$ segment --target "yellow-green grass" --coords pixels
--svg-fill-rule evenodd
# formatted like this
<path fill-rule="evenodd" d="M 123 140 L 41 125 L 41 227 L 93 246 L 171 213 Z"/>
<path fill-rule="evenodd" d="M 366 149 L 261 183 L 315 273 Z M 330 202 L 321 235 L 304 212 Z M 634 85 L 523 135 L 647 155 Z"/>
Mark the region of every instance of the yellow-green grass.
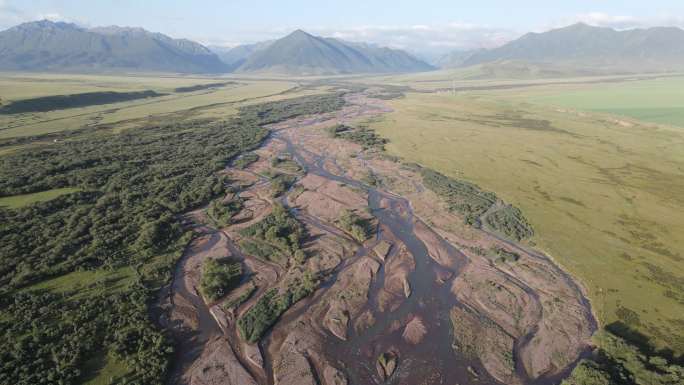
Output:
<path fill-rule="evenodd" d="M 55 293 L 77 293 L 71 298 L 82 298 L 103 292 L 109 293 L 109 294 L 123 290 L 131 281 L 134 273 L 132 268 L 126 267 L 112 270 L 104 269 L 75 271 L 58 277 L 48 279 L 28 287 L 23 290 L 28 291 L 40 291 L 45 290 Z"/>
<path fill-rule="evenodd" d="M 39 96 L 56 95 L 84 92 L 109 91 L 151 90 L 168 94 L 165 96 L 110 104 L 52 111 L 48 112 L 10 115 L 0 115 L 0 139 L 39 135 L 106 124 L 113 126 L 115 131 L 145 123 L 148 119 L 173 114 L 195 114 L 202 117 L 215 117 L 230 116 L 236 112 L 234 104 L 250 100 L 279 95 L 298 86 L 295 82 L 277 81 L 239 80 L 239 84 L 188 93 L 171 93 L 175 87 L 223 81 L 227 79 L 161 77 L 157 78 L 132 76 L 128 77 L 87 76 L 43 75 L 39 77 L 16 77 L 0 77 L 0 98 L 5 101 Z"/>
<path fill-rule="evenodd" d="M 586 287 L 597 314 L 605 324 L 622 320 L 651 337 L 661 346 L 668 345 L 680 353 L 684 351 L 684 329 L 681 322 L 684 311 L 684 150 L 684 131 L 676 129 L 639 125 L 628 127 L 597 117 L 545 108 L 491 96 L 452 96 L 445 94 L 411 94 L 405 98 L 389 102 L 396 111 L 370 126 L 391 141 L 386 147 L 390 153 L 438 170 L 455 177 L 470 180 L 521 207 L 536 229 L 535 243 L 576 276 Z"/>
<path fill-rule="evenodd" d="M 59 95 L 103 91 L 116 91 L 121 92 L 153 89 L 167 92 L 171 92 L 176 88 L 223 81 L 227 79 L 190 76 L 170 75 L 166 74 L 152 75 L 127 75 L 123 74 L 115 75 L 52 74 L 18 73 L 0 73 L 0 99 L 8 101 L 54 95 Z"/>
<path fill-rule="evenodd" d="M 410 87 L 415 90 L 430 91 L 442 90 L 446 91 L 455 88 L 459 90 L 471 88 L 495 87 L 500 88 L 509 87 L 517 90 L 526 89 L 532 85 L 537 86 L 565 84 L 571 85 L 576 84 L 587 84 L 599 82 L 624 82 L 633 81 L 639 78 L 655 78 L 665 76 L 674 76 L 674 74 L 614 75 L 574 76 L 554 77 L 540 69 L 523 72 L 514 67 L 489 68 L 481 66 L 470 67 L 409 74 L 375 76 L 359 78 L 348 80 L 353 82 L 375 84 L 386 84 Z"/>
<path fill-rule="evenodd" d="M 196 93 L 189 95 L 185 94 L 170 96 L 158 101 L 148 100 L 146 104 L 138 106 L 134 105 L 111 113 L 104 114 L 102 119 L 99 123 L 106 124 L 133 119 L 137 119 L 197 109 L 202 110 L 216 110 L 220 113 L 226 111 L 226 115 L 234 113 L 235 110 L 231 104 L 257 98 L 261 98 L 283 92 L 294 87 L 294 83 L 284 82 L 255 82 L 248 84 L 243 84 L 237 87 L 228 87 Z"/>
<path fill-rule="evenodd" d="M 0 207 L 6 207 L 14 209 L 23 207 L 34 203 L 48 201 L 62 195 L 68 194 L 80 191 L 78 188 L 60 188 L 40 192 L 27 194 L 3 197 L 0 197 Z"/>

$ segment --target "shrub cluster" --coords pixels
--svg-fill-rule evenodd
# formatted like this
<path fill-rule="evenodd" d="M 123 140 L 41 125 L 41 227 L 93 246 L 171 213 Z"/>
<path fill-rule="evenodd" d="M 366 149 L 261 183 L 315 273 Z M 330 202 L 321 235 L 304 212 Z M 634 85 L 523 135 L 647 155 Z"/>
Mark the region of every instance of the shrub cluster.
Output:
<path fill-rule="evenodd" d="M 242 268 L 241 263 L 222 260 L 212 259 L 207 259 L 203 265 L 202 274 L 200 282 L 200 288 L 204 297 L 210 301 L 214 301 L 223 297 L 239 284 L 242 276 Z"/>

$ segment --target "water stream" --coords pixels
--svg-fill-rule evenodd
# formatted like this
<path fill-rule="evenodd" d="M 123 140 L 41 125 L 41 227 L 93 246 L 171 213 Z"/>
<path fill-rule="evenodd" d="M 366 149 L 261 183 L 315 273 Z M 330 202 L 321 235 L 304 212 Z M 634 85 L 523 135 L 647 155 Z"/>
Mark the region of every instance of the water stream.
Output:
<path fill-rule="evenodd" d="M 392 237 L 381 229 L 387 229 L 392 236 L 403 243 L 415 261 L 415 268 L 408 276 L 411 292 L 394 311 L 381 311 L 378 305 L 378 296 L 384 280 L 383 266 L 372 282 L 368 302 L 362 310 L 371 310 L 375 319 L 370 327 L 358 331 L 350 325 L 347 340 L 343 342 L 331 334 L 324 341 L 324 353 L 333 365 L 344 371 L 351 385 L 383 384 L 376 370 L 376 359 L 381 352 L 392 351 L 398 353 L 398 368 L 385 384 L 419 384 L 500 385 L 484 369 L 479 361 L 464 357 L 452 348 L 453 336 L 449 313 L 455 307 L 465 307 L 450 290 L 453 281 L 468 262 L 467 257 L 438 235 L 434 234 L 456 263 L 447 282 L 441 283 L 437 278 L 437 269 L 443 269 L 429 256 L 426 246 L 415 233 L 414 227 L 420 220 L 414 216 L 410 203 L 407 199 L 366 185 L 356 180 L 330 172 L 324 165 L 334 165 L 342 175 L 343 169 L 336 165 L 334 158 L 316 154 L 289 138 L 283 131 L 275 130 L 269 140 L 277 139 L 285 142 L 287 150 L 306 172 L 333 181 L 366 191 L 371 212 L 378 222 L 377 239 L 390 241 Z M 199 319 L 198 332 L 191 338 L 182 342 L 176 360 L 177 370 L 195 359 L 208 339 L 223 333 L 201 298 L 186 286 L 184 276 L 188 252 L 177 265 L 171 290 L 181 294 L 196 307 Z M 421 343 L 413 345 L 402 339 L 403 326 L 411 317 L 421 317 L 427 331 Z M 328 231 L 337 230 L 315 218 L 290 208 L 300 220 Z M 316 299 L 336 281 L 337 275 L 351 263 L 346 260 L 323 282 Z M 516 341 L 514 356 L 531 340 L 537 330 L 533 329 Z M 563 375 L 525 382 L 536 385 L 556 384 Z M 296 122 L 299 126 L 315 125 L 326 119 L 315 117 L 308 120 Z M 295 318 L 309 307 L 302 306 L 299 310 L 284 315 L 283 322 Z M 361 247 L 350 261 L 354 261 L 370 252 Z M 527 378 L 521 363 L 517 359 L 516 372 L 522 378 Z M 537 293 L 519 281 L 520 287 L 533 297 L 538 298 Z M 271 363 L 267 358 L 266 365 L 267 381 L 272 382 Z M 518 249 L 535 258 L 547 258 L 526 249 Z M 580 292 L 570 276 L 562 272 L 560 274 Z M 218 232 L 214 232 L 207 244 L 217 241 Z M 239 251 L 229 242 L 230 251 L 239 256 Z M 262 347 L 270 342 L 268 335 L 262 342 Z M 521 246 L 502 239 L 516 249 Z M 582 296 L 585 306 L 589 308 L 589 302 Z M 390 258 L 398 251 L 393 246 Z M 286 198 L 280 202 L 289 207 Z"/>
<path fill-rule="evenodd" d="M 369 328 L 358 332 L 350 325 L 346 342 L 329 335 L 325 344 L 326 355 L 342 363 L 351 385 L 381 383 L 375 366 L 377 355 L 390 349 L 399 353 L 398 371 L 386 382 L 392 384 L 402 384 L 421 383 L 430 377 L 431 383 L 460 384 L 499 384 L 488 375 L 479 362 L 455 354 L 451 344 L 453 340 L 449 312 L 455 306 L 462 306 L 450 291 L 451 282 L 439 284 L 436 275 L 437 264 L 430 258 L 426 246 L 414 233 L 414 217 L 409 202 L 404 198 L 373 188 L 355 180 L 331 173 L 325 169 L 326 158 L 309 152 L 282 135 L 274 135 L 286 143 L 287 150 L 306 172 L 337 182 L 367 191 L 371 212 L 381 226 L 390 230 L 394 236 L 402 242 L 415 260 L 415 268 L 408 277 L 412 294 L 403 301 L 395 311 L 380 312 L 377 306 L 377 288 L 372 289 L 368 304 L 373 310 L 375 321 Z M 411 345 L 402 338 L 403 327 L 392 331 L 394 323 L 405 321 L 411 316 L 419 316 L 428 330 L 421 344 Z M 466 257 L 444 240 L 440 239 L 452 258 L 458 261 L 453 277 L 457 276 L 461 266 L 466 263 Z M 383 278 L 382 271 L 376 277 L 375 286 Z M 476 379 L 468 373 L 475 370 L 480 377 Z M 384 239 L 384 232 L 378 232 L 377 239 Z"/>

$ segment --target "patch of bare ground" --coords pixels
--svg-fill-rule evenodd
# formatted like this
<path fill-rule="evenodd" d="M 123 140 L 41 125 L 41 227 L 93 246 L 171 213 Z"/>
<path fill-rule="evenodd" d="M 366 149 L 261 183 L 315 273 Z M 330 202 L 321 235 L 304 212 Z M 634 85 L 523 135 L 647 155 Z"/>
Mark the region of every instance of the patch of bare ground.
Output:
<path fill-rule="evenodd" d="M 521 379 L 515 374 L 515 364 L 513 356 L 514 338 L 505 332 L 497 323 L 486 317 L 481 316 L 465 307 L 454 307 L 451 312 L 451 317 L 454 333 L 454 346 L 460 353 L 473 358 L 478 358 L 489 373 L 504 384 L 516 385 L 522 383 Z"/>
<path fill-rule="evenodd" d="M 403 301 L 411 295 L 411 288 L 409 280 L 409 273 L 415 269 L 415 262 L 413 257 L 403 244 L 399 244 L 398 249 L 385 260 L 384 270 L 384 281 L 377 298 L 379 311 L 383 312 L 388 311 L 392 312 L 396 310 Z"/>
<path fill-rule="evenodd" d="M 413 345 L 421 343 L 427 332 L 427 329 L 422 319 L 418 316 L 414 316 L 406 325 L 403 332 L 402 337 L 405 341 Z"/>
<path fill-rule="evenodd" d="M 186 383 L 193 385 L 257 385 L 256 380 L 249 374 L 238 360 L 230 346 L 229 342 L 224 337 L 218 337 L 207 343 L 200 358 L 196 361 L 188 371 L 186 375 Z"/>
<path fill-rule="evenodd" d="M 293 202 L 294 206 L 306 211 L 309 214 L 330 223 L 334 223 L 338 218 L 343 209 L 362 210 L 367 207 L 367 198 L 364 196 L 337 182 L 328 180 L 318 176 L 309 174 L 301 180 L 300 185 L 305 189 Z"/>

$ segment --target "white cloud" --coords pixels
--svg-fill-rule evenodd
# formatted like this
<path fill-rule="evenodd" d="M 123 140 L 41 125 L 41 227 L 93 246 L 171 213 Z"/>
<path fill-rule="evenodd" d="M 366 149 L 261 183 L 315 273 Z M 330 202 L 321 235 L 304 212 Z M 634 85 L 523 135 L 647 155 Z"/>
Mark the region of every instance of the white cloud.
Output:
<path fill-rule="evenodd" d="M 71 20 L 65 17 L 58 13 L 43 13 L 45 14 L 40 14 L 35 17 L 35 20 L 48 20 L 54 22 L 71 22 Z"/>
<path fill-rule="evenodd" d="M 9 4 L 4 0 L 0 0 L 0 29 L 4 29 L 24 21 L 23 15 L 21 11 L 14 7 Z"/>
<path fill-rule="evenodd" d="M 65 16 L 57 12 L 51 11 L 46 11 L 42 13 L 33 13 L 27 12 L 13 5 L 8 0 L 0 0 L 0 30 L 2 30 L 26 22 L 41 20 L 49 20 L 55 22 L 60 21 L 74 23 L 87 26 L 87 23 L 80 23 L 73 19 Z"/>
<path fill-rule="evenodd" d="M 582 22 L 593 26 L 606 27 L 621 30 L 640 28 L 646 28 L 658 26 L 667 26 L 684 27 L 684 17 L 665 14 L 653 17 L 639 17 L 631 15 L 613 15 L 601 12 L 590 12 L 588 13 L 578 14 L 573 17 L 560 20 L 546 27 L 545 29 L 555 28 L 565 26 L 579 22 Z"/>
<path fill-rule="evenodd" d="M 623 29 L 624 28 L 631 28 L 640 24 L 640 21 L 636 18 L 632 16 L 622 15 L 611 15 L 599 12 L 590 12 L 592 13 L 581 14 L 576 17 L 577 20 L 591 25 Z"/>

